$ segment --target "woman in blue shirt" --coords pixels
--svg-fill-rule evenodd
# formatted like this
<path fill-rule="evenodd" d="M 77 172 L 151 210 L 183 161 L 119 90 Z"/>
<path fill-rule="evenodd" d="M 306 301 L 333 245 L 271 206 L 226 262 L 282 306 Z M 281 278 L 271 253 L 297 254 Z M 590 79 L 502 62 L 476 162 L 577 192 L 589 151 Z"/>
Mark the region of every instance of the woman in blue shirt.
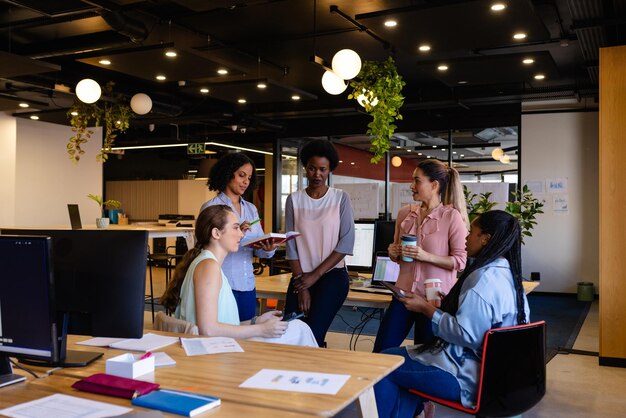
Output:
<path fill-rule="evenodd" d="M 245 233 L 245 240 L 263 236 L 264 232 L 260 222 L 256 222 L 259 218 L 257 208 L 251 203 L 243 199 L 243 195 L 249 188 L 253 190 L 256 188 L 257 178 L 254 162 L 247 156 L 241 153 L 231 153 L 221 158 L 211 169 L 208 182 L 208 189 L 220 192 L 217 196 L 202 205 L 200 212 L 207 207 L 215 205 L 226 205 L 230 207 L 237 217 L 242 229 Z M 254 254 L 261 258 L 270 258 L 274 256 L 275 250 L 278 246 L 264 242 L 260 242 L 257 250 L 247 246 L 239 246 L 238 250 L 227 255 L 222 265 L 222 269 L 228 279 L 237 303 L 240 321 L 247 321 L 256 315 L 256 296 L 255 279 L 252 262 Z"/>
<path fill-rule="evenodd" d="M 384 353 L 405 356 L 405 363 L 375 386 L 379 417 L 412 417 L 420 413 L 424 407 L 422 399 L 407 390 L 414 389 L 442 398 L 460 402 L 467 407 L 472 407 L 477 399 L 477 384 L 480 366 L 480 354 L 485 332 L 490 329 L 529 323 L 529 310 L 522 284 L 520 253 L 521 232 L 518 220 L 504 211 L 491 211 L 480 215 L 472 224 L 466 243 L 468 257 L 475 257 L 473 264 L 467 268 L 442 302 L 441 308 L 437 309 L 420 295 L 411 294 L 400 300 L 408 310 L 421 313 L 432 319 L 432 328 L 435 338 L 423 345 L 388 349 Z"/>

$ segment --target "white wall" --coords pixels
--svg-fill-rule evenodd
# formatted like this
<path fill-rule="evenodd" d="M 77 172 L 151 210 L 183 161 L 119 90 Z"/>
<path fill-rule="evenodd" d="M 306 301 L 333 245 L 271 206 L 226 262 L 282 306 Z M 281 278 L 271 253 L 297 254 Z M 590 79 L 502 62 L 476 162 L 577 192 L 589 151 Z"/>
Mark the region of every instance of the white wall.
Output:
<path fill-rule="evenodd" d="M 598 233 L 598 113 L 594 112 L 522 115 L 521 146 L 522 151 L 521 184 L 531 181 L 551 179 L 565 179 L 567 184 L 568 212 L 553 212 L 551 193 L 545 193 L 546 202 L 545 213 L 538 215 L 538 224 L 532 232 L 534 237 L 524 239 L 526 243 L 522 250 L 523 272 L 524 277 L 529 277 L 531 272 L 541 272 L 541 284 L 537 291 L 575 293 L 578 281 L 590 281 L 597 285 L 599 280 Z"/>
<path fill-rule="evenodd" d="M 97 162 L 95 158 L 101 146 L 102 129 L 96 129 L 91 139 L 83 148 L 87 152 L 77 165 L 72 163 L 67 156 L 66 144 L 72 133 L 70 127 L 32 120 L 3 117 L 0 121 L 0 133 L 2 137 L 0 148 L 0 193 L 3 201 L 9 202 L 9 216 L 5 216 L 5 204 L 3 203 L 0 224 L 4 226 L 69 226 L 67 203 L 79 203 L 83 224 L 93 224 L 99 212 L 99 207 L 85 196 L 89 194 L 102 194 L 102 164 Z M 13 168 L 15 176 L 9 175 Z M 5 143 L 6 138 L 10 139 Z"/>
<path fill-rule="evenodd" d="M 203 204 L 217 195 L 217 192 L 208 190 L 206 179 L 201 180 L 178 180 L 178 214 L 193 215 L 197 220 L 200 208 Z"/>

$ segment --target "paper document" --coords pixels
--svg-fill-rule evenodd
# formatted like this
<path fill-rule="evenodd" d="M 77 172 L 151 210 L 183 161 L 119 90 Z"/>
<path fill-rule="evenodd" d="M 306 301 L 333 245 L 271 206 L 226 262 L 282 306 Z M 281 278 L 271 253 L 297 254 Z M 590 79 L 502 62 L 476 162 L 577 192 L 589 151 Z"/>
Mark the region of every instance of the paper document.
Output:
<path fill-rule="evenodd" d="M 60 394 L 56 394 L 0 410 L 0 415 L 15 418 L 41 418 L 45 417 L 64 418 L 92 418 L 109 417 L 124 414 L 131 411 L 133 409 L 96 401 Z"/>
<path fill-rule="evenodd" d="M 100 337 L 97 337 L 78 342 L 75 344 L 81 345 L 101 347 L 108 347 L 112 344 L 117 342 L 124 341 L 124 339 L 114 338 Z"/>
<path fill-rule="evenodd" d="M 129 339 L 117 342 L 110 345 L 111 348 L 134 351 L 140 351 L 144 352 L 153 351 L 158 349 L 175 343 L 178 341 L 178 337 L 164 336 L 150 333 L 146 333 L 141 339 Z"/>
<path fill-rule="evenodd" d="M 225 337 L 210 337 L 208 338 L 181 338 L 181 342 L 187 356 L 192 356 L 212 354 L 235 352 L 245 352 L 242 348 L 233 338 Z"/>
<path fill-rule="evenodd" d="M 242 383 L 239 387 L 246 388 L 269 389 L 296 392 L 313 393 L 335 395 L 349 379 L 350 375 L 331 374 L 311 372 L 268 369 L 263 369 Z"/>

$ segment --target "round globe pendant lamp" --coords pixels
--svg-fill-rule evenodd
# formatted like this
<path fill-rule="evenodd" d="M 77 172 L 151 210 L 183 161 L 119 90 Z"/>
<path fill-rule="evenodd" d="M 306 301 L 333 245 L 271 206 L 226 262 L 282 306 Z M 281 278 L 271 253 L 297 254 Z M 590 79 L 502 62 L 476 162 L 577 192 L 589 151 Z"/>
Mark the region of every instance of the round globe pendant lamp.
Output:
<path fill-rule="evenodd" d="M 493 159 L 499 161 L 500 161 L 503 156 L 505 155 L 503 150 L 500 148 L 495 148 L 492 152 L 491 154 Z"/>
<path fill-rule="evenodd" d="M 144 115 L 148 113 L 152 108 L 152 101 L 150 97 L 146 94 L 142 93 L 137 93 L 132 97 L 130 102 L 130 106 L 134 113 L 140 115 Z"/>
<path fill-rule="evenodd" d="M 402 165 L 402 161 L 401 157 L 397 156 L 393 156 L 395 157 L 392 157 L 391 162 L 392 166 L 396 167 L 400 167 Z"/>
<path fill-rule="evenodd" d="M 330 71 L 326 71 L 322 77 L 322 85 L 325 91 L 332 95 L 337 95 L 343 93 L 347 88 L 348 84 L 341 78 L 334 73 Z"/>
<path fill-rule="evenodd" d="M 346 80 L 352 79 L 358 75 L 361 69 L 362 63 L 360 57 L 355 51 L 348 49 L 342 49 L 336 53 L 332 59 L 331 65 L 334 73 L 343 79 Z"/>
<path fill-rule="evenodd" d="M 101 88 L 99 84 L 95 81 L 91 79 L 82 79 L 76 86 L 75 91 L 78 99 L 85 103 L 90 104 L 94 103 L 100 98 L 101 94 Z"/>
<path fill-rule="evenodd" d="M 504 154 L 500 160 L 501 163 L 506 164 L 510 164 L 510 156 L 505 154 L 505 156 Z"/>

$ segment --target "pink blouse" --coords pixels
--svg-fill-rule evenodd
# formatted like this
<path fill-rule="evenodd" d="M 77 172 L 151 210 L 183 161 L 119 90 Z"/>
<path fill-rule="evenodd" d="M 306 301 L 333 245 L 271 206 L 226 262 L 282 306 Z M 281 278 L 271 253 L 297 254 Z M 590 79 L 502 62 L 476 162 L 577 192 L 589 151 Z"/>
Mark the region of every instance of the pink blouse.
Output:
<path fill-rule="evenodd" d="M 458 271 L 462 271 L 465 267 L 467 259 L 467 253 L 465 247 L 465 243 L 468 232 L 460 212 L 450 205 L 441 204 L 435 208 L 421 221 L 420 216 L 420 206 L 413 204 L 400 208 L 397 219 L 394 242 L 399 243 L 402 234 L 412 234 L 417 236 L 417 245 L 422 247 L 427 252 L 441 256 L 451 256 L 454 261 L 454 268 L 450 270 L 442 268 L 430 263 L 417 261 L 409 262 L 399 261 L 400 269 L 397 285 L 402 289 L 425 295 L 423 280 L 435 278 L 442 280 L 442 292 L 447 294 L 455 282 Z"/>

